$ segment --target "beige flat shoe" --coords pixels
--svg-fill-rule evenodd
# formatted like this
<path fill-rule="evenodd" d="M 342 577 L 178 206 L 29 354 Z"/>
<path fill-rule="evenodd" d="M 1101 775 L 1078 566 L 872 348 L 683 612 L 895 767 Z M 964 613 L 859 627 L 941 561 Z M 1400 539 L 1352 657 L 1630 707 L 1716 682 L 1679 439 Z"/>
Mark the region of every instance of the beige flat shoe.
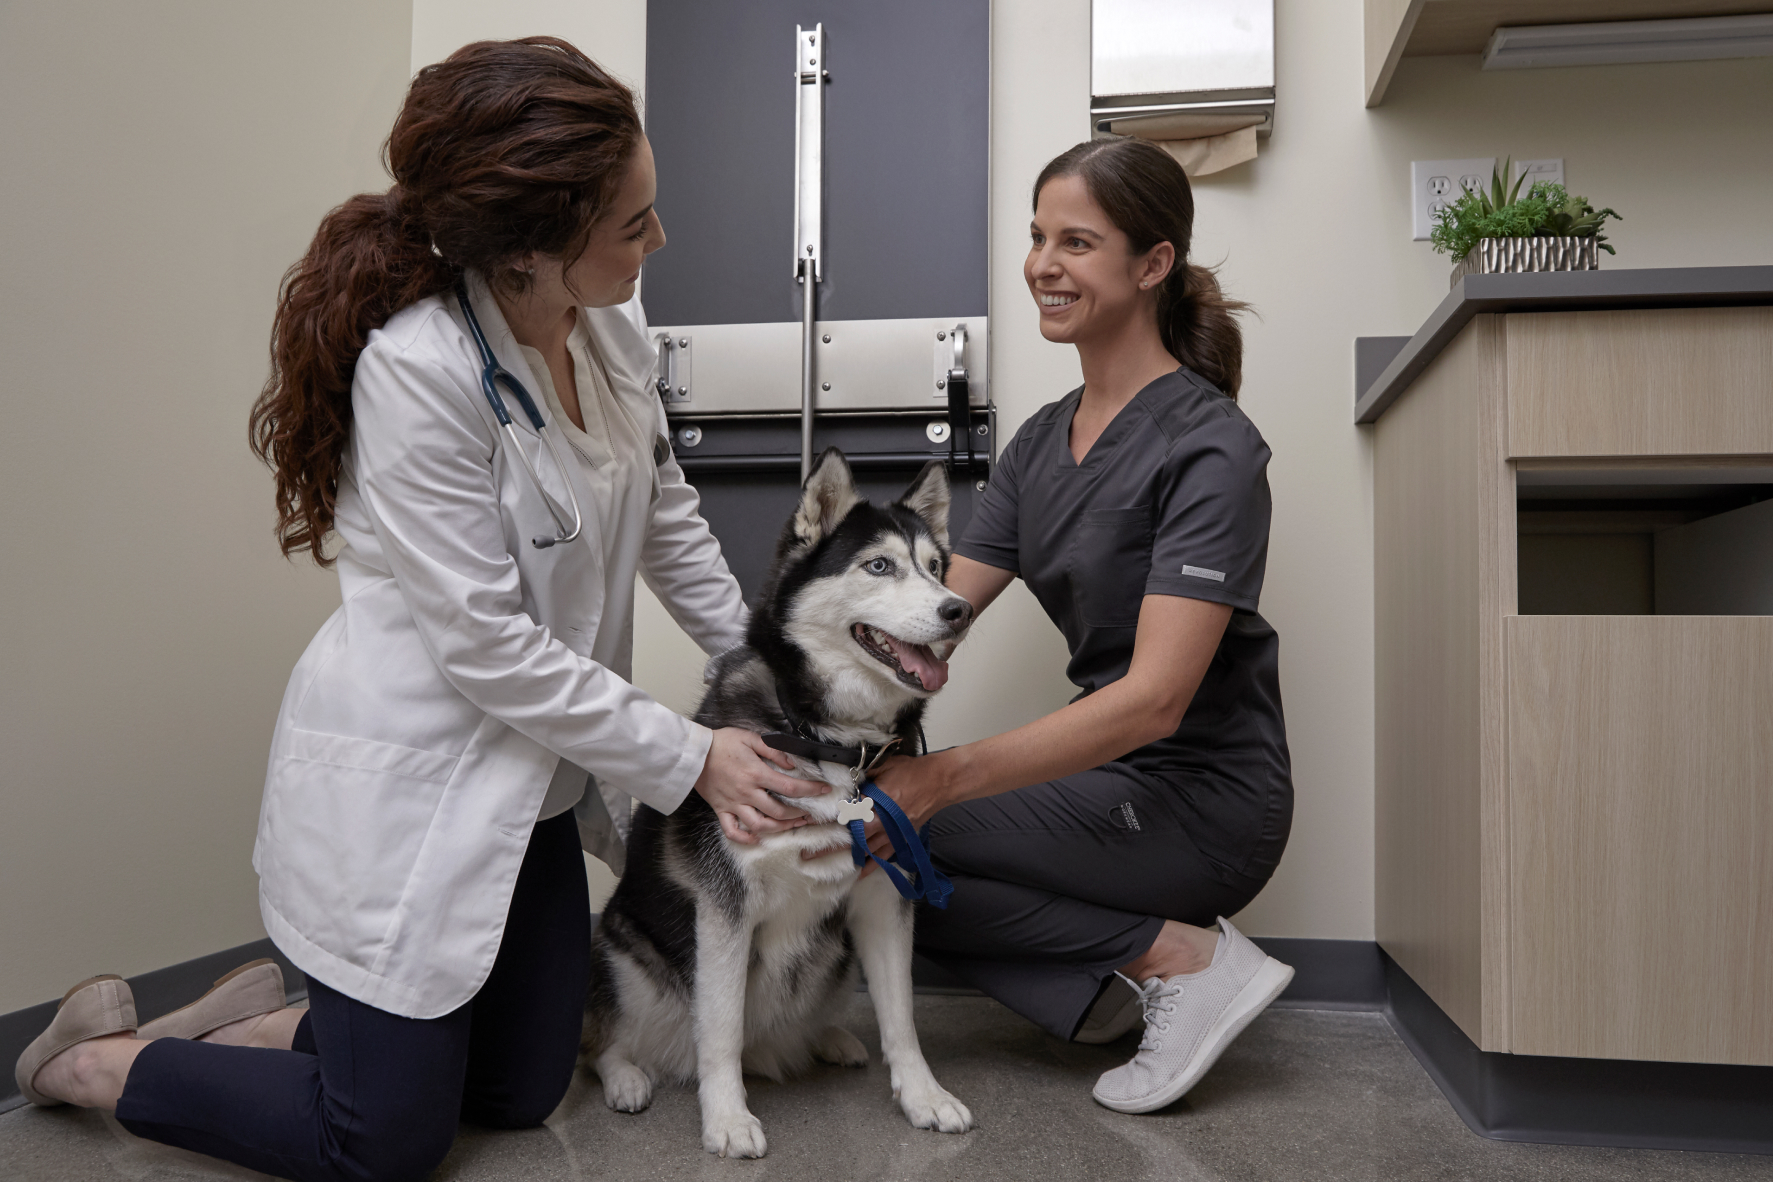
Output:
<path fill-rule="evenodd" d="M 144 1040 L 165 1037 L 196 1039 L 225 1025 L 281 1009 L 287 1004 L 281 969 L 273 959 L 260 959 L 239 967 L 217 980 L 212 988 L 196 1001 L 140 1026 L 136 1038 Z"/>
<path fill-rule="evenodd" d="M 15 1078 L 21 1093 L 34 1105 L 49 1107 L 65 1103 L 37 1093 L 31 1085 L 42 1066 L 61 1052 L 83 1041 L 136 1030 L 137 1019 L 133 995 L 126 981 L 115 975 L 101 975 L 78 983 L 64 995 L 48 1028 L 27 1047 L 17 1062 Z"/>

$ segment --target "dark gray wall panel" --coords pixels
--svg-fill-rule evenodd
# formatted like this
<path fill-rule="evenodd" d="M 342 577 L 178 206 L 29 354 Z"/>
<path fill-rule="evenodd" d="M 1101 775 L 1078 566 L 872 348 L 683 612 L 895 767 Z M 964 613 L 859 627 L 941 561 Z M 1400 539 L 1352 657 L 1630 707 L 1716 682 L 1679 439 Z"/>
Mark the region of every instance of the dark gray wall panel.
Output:
<path fill-rule="evenodd" d="M 643 296 L 650 322 L 663 325 L 799 321 L 800 290 L 792 275 L 793 164 L 795 93 L 790 49 L 794 26 L 825 23 L 830 84 L 826 85 L 825 279 L 819 289 L 820 320 L 981 316 L 987 312 L 989 0 L 649 0 L 646 125 L 658 162 L 658 210 L 670 244 L 647 262 Z"/>

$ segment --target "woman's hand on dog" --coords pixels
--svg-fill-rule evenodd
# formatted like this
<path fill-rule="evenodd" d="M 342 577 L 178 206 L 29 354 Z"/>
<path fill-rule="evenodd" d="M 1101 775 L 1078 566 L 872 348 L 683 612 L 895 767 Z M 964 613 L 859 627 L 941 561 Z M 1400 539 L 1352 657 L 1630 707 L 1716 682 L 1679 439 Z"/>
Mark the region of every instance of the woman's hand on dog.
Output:
<path fill-rule="evenodd" d="M 790 797 L 820 796 L 831 791 L 827 783 L 789 777 L 776 769 L 793 767 L 792 758 L 765 745 L 760 736 L 743 728 L 729 727 L 715 730 L 709 752 L 694 788 L 715 810 L 725 837 L 742 844 L 753 844 L 764 834 L 787 831 L 809 823 L 804 813 L 771 797 L 771 792 Z"/>
<path fill-rule="evenodd" d="M 949 803 L 947 779 L 942 763 L 943 752 L 932 755 L 913 757 L 897 756 L 887 759 L 873 774 L 874 783 L 897 803 L 911 823 L 913 829 L 920 831 L 929 818 Z M 893 847 L 880 823 L 876 821 L 868 825 L 865 832 L 871 852 L 885 860 L 893 855 Z M 863 867 L 863 877 L 876 868 L 871 860 Z"/>

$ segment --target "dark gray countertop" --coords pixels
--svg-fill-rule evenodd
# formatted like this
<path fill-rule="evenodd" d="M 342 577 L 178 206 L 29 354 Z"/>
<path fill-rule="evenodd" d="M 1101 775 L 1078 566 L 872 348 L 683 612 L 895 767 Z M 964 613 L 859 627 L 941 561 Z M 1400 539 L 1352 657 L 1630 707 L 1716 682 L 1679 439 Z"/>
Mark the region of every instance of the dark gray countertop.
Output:
<path fill-rule="evenodd" d="M 1474 316 L 1483 313 L 1758 305 L 1773 304 L 1773 266 L 1676 268 L 1466 275 L 1366 389 L 1357 393 L 1356 423 L 1371 423 L 1380 416 Z"/>

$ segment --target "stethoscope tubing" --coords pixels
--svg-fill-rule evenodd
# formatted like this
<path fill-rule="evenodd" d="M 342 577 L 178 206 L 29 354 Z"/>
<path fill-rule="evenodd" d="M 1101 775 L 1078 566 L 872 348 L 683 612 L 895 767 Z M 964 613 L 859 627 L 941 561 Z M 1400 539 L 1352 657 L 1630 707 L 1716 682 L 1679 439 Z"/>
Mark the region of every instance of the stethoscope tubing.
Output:
<path fill-rule="evenodd" d="M 544 430 L 545 424 L 538 407 L 520 381 L 499 364 L 488 343 L 470 303 L 464 278 L 457 275 L 454 290 L 483 362 L 481 377 L 482 390 L 523 470 L 546 506 L 560 533 L 554 537 L 537 537 L 530 539 L 536 548 L 543 549 L 577 540 L 582 530 L 582 512 L 565 464 L 555 443 Z M 502 380 L 515 396 L 560 473 L 570 502 L 571 529 L 567 528 L 566 513 L 543 486 L 539 473 L 522 445 L 507 406 L 496 388 Z"/>

